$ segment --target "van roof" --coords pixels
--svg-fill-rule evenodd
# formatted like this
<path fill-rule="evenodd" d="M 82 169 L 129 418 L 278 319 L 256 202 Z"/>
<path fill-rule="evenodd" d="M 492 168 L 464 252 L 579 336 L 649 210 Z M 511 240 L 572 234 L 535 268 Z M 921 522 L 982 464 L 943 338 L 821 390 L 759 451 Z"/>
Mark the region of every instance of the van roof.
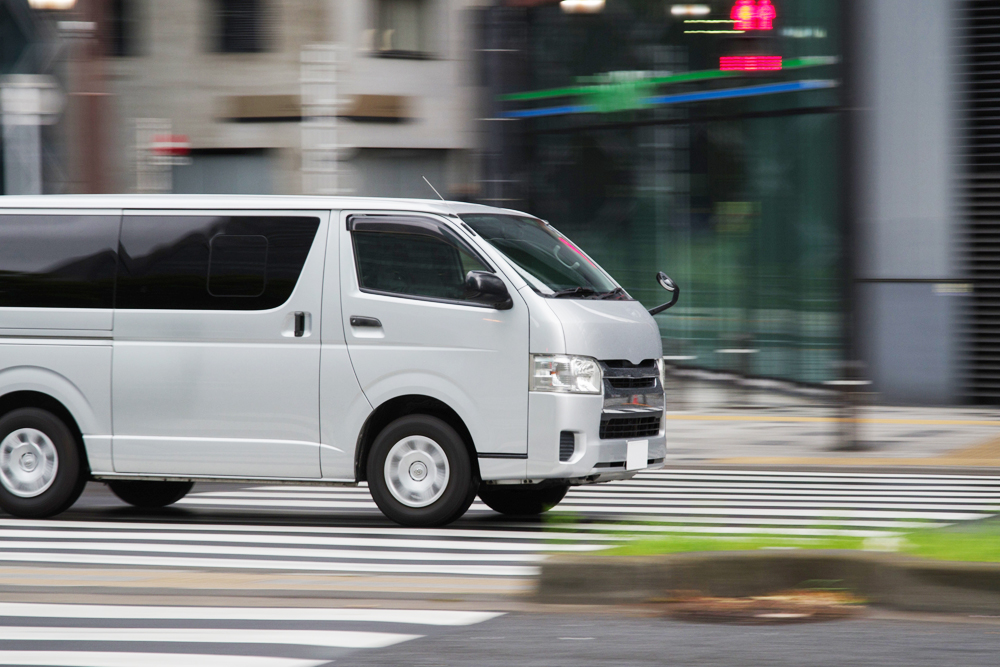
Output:
<path fill-rule="evenodd" d="M 441 214 L 484 213 L 499 213 L 528 215 L 523 212 L 469 203 L 426 199 L 381 198 L 377 197 L 266 195 L 128 194 L 124 195 L 54 195 L 26 196 L 14 195 L 0 196 L 0 209 L 123 209 L 144 210 L 157 209 L 180 210 L 220 209 L 231 210 L 312 210 L 337 209 L 409 211 Z"/>

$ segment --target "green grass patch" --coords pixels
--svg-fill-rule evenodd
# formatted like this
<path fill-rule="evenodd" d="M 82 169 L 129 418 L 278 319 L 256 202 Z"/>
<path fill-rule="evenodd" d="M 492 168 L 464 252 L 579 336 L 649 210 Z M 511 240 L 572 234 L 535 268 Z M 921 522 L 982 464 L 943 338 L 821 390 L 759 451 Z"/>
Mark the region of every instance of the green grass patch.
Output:
<path fill-rule="evenodd" d="M 924 530 L 906 534 L 903 552 L 913 555 L 941 560 L 978 562 L 1000 562 L 1000 523 L 993 521 L 984 521 L 969 525 L 933 530 Z"/>
<path fill-rule="evenodd" d="M 939 560 L 977 562 L 1000 562 L 1000 521 L 980 521 L 974 523 L 935 529 L 923 529 L 906 532 L 900 531 L 883 537 L 861 537 L 842 535 L 820 536 L 797 536 L 758 534 L 735 536 L 718 536 L 679 534 L 664 534 L 640 537 L 599 553 L 603 555 L 633 556 L 717 551 L 739 551 L 769 549 L 835 549 L 881 551 L 890 551 Z"/>

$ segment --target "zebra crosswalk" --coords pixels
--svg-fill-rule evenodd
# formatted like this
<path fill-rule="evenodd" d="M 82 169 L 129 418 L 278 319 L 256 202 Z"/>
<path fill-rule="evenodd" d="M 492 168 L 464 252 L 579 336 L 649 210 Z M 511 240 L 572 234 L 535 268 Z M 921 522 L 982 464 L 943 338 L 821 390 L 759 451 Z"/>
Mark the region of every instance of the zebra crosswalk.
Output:
<path fill-rule="evenodd" d="M 61 604 L 0 602 L 0 665 L 58 665 L 68 667 L 175 667 L 182 664 L 191 667 L 319 667 L 356 650 L 381 648 L 416 639 L 450 627 L 474 625 L 503 615 L 495 612 L 416 609 L 245 607 Z"/>
<path fill-rule="evenodd" d="M 978 519 L 1000 512 L 1000 476 L 811 472 L 684 470 L 645 471 L 631 480 L 573 488 L 551 515 L 574 515 L 583 530 L 604 529 L 607 522 L 623 528 L 635 523 L 663 522 L 698 532 L 726 532 L 722 527 L 734 528 L 827 526 L 831 529 L 903 529 Z M 181 501 L 179 505 L 200 510 L 250 510 L 263 513 L 309 513 L 378 512 L 364 485 L 353 488 L 267 486 L 195 493 Z M 478 500 L 469 510 L 468 518 L 483 518 L 492 511 Z"/>
<path fill-rule="evenodd" d="M 261 486 L 196 492 L 179 503 L 180 510 L 147 519 L 133 511 L 125 515 L 106 505 L 54 520 L 37 521 L 0 518 L 0 565 L 109 567 L 169 571 L 272 572 L 275 576 L 298 573 L 384 582 L 384 577 L 492 581 L 498 591 L 504 580 L 528 586 L 547 554 L 593 552 L 640 534 L 673 533 L 732 535 L 767 532 L 772 534 L 882 536 L 894 531 L 946 525 L 1000 514 L 1000 476 L 693 470 L 663 470 L 642 473 L 627 481 L 571 489 L 564 501 L 542 521 L 504 518 L 477 501 L 463 520 L 445 528 L 425 529 L 395 527 L 382 518 L 364 487 Z"/>

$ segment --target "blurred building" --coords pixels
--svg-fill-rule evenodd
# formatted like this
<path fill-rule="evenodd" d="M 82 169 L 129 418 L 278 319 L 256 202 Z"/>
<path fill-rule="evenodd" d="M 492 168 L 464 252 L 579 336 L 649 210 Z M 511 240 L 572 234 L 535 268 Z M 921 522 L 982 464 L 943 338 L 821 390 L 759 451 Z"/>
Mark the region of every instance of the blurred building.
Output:
<path fill-rule="evenodd" d="M 664 298 L 652 277 L 662 268 L 683 288 L 681 305 L 658 317 L 667 353 L 683 364 L 813 384 L 847 377 L 870 378 L 882 400 L 925 403 L 998 402 L 1000 392 L 1000 255 L 996 251 L 998 205 L 996 73 L 1000 68 L 1000 4 L 983 0 L 715 0 L 704 2 L 654 2 L 643 0 L 507 0 L 484 15 L 485 71 L 494 121 L 484 124 L 486 198 L 537 213 L 573 237 L 649 307 Z"/>
<path fill-rule="evenodd" d="M 370 195 L 434 197 L 422 179 L 425 175 L 443 194 L 466 193 L 472 182 L 475 141 L 471 104 L 475 102 L 465 21 L 467 0 L 81 0 L 76 11 L 86 16 L 88 6 L 98 6 L 98 32 L 91 37 L 102 42 L 105 93 L 109 95 L 104 122 L 111 130 L 107 148 L 113 174 L 106 188 L 113 191 L 158 190 L 179 193 L 348 193 Z M 86 173 L 89 154 L 76 161 Z"/>

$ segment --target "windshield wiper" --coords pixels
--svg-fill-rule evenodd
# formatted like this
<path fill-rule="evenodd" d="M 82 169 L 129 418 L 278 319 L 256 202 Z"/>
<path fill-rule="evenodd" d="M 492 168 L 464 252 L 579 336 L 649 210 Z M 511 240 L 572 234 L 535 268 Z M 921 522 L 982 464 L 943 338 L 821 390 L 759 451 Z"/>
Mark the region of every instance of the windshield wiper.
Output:
<path fill-rule="evenodd" d="M 601 292 L 596 294 L 597 297 L 601 299 L 608 299 L 616 297 L 624 296 L 628 296 L 626 291 L 621 287 L 616 287 L 615 289 L 605 292 Z"/>
<path fill-rule="evenodd" d="M 577 296 L 584 297 L 596 295 L 597 293 L 593 288 L 581 286 L 555 291 L 546 296 L 553 298 L 576 297 Z"/>

